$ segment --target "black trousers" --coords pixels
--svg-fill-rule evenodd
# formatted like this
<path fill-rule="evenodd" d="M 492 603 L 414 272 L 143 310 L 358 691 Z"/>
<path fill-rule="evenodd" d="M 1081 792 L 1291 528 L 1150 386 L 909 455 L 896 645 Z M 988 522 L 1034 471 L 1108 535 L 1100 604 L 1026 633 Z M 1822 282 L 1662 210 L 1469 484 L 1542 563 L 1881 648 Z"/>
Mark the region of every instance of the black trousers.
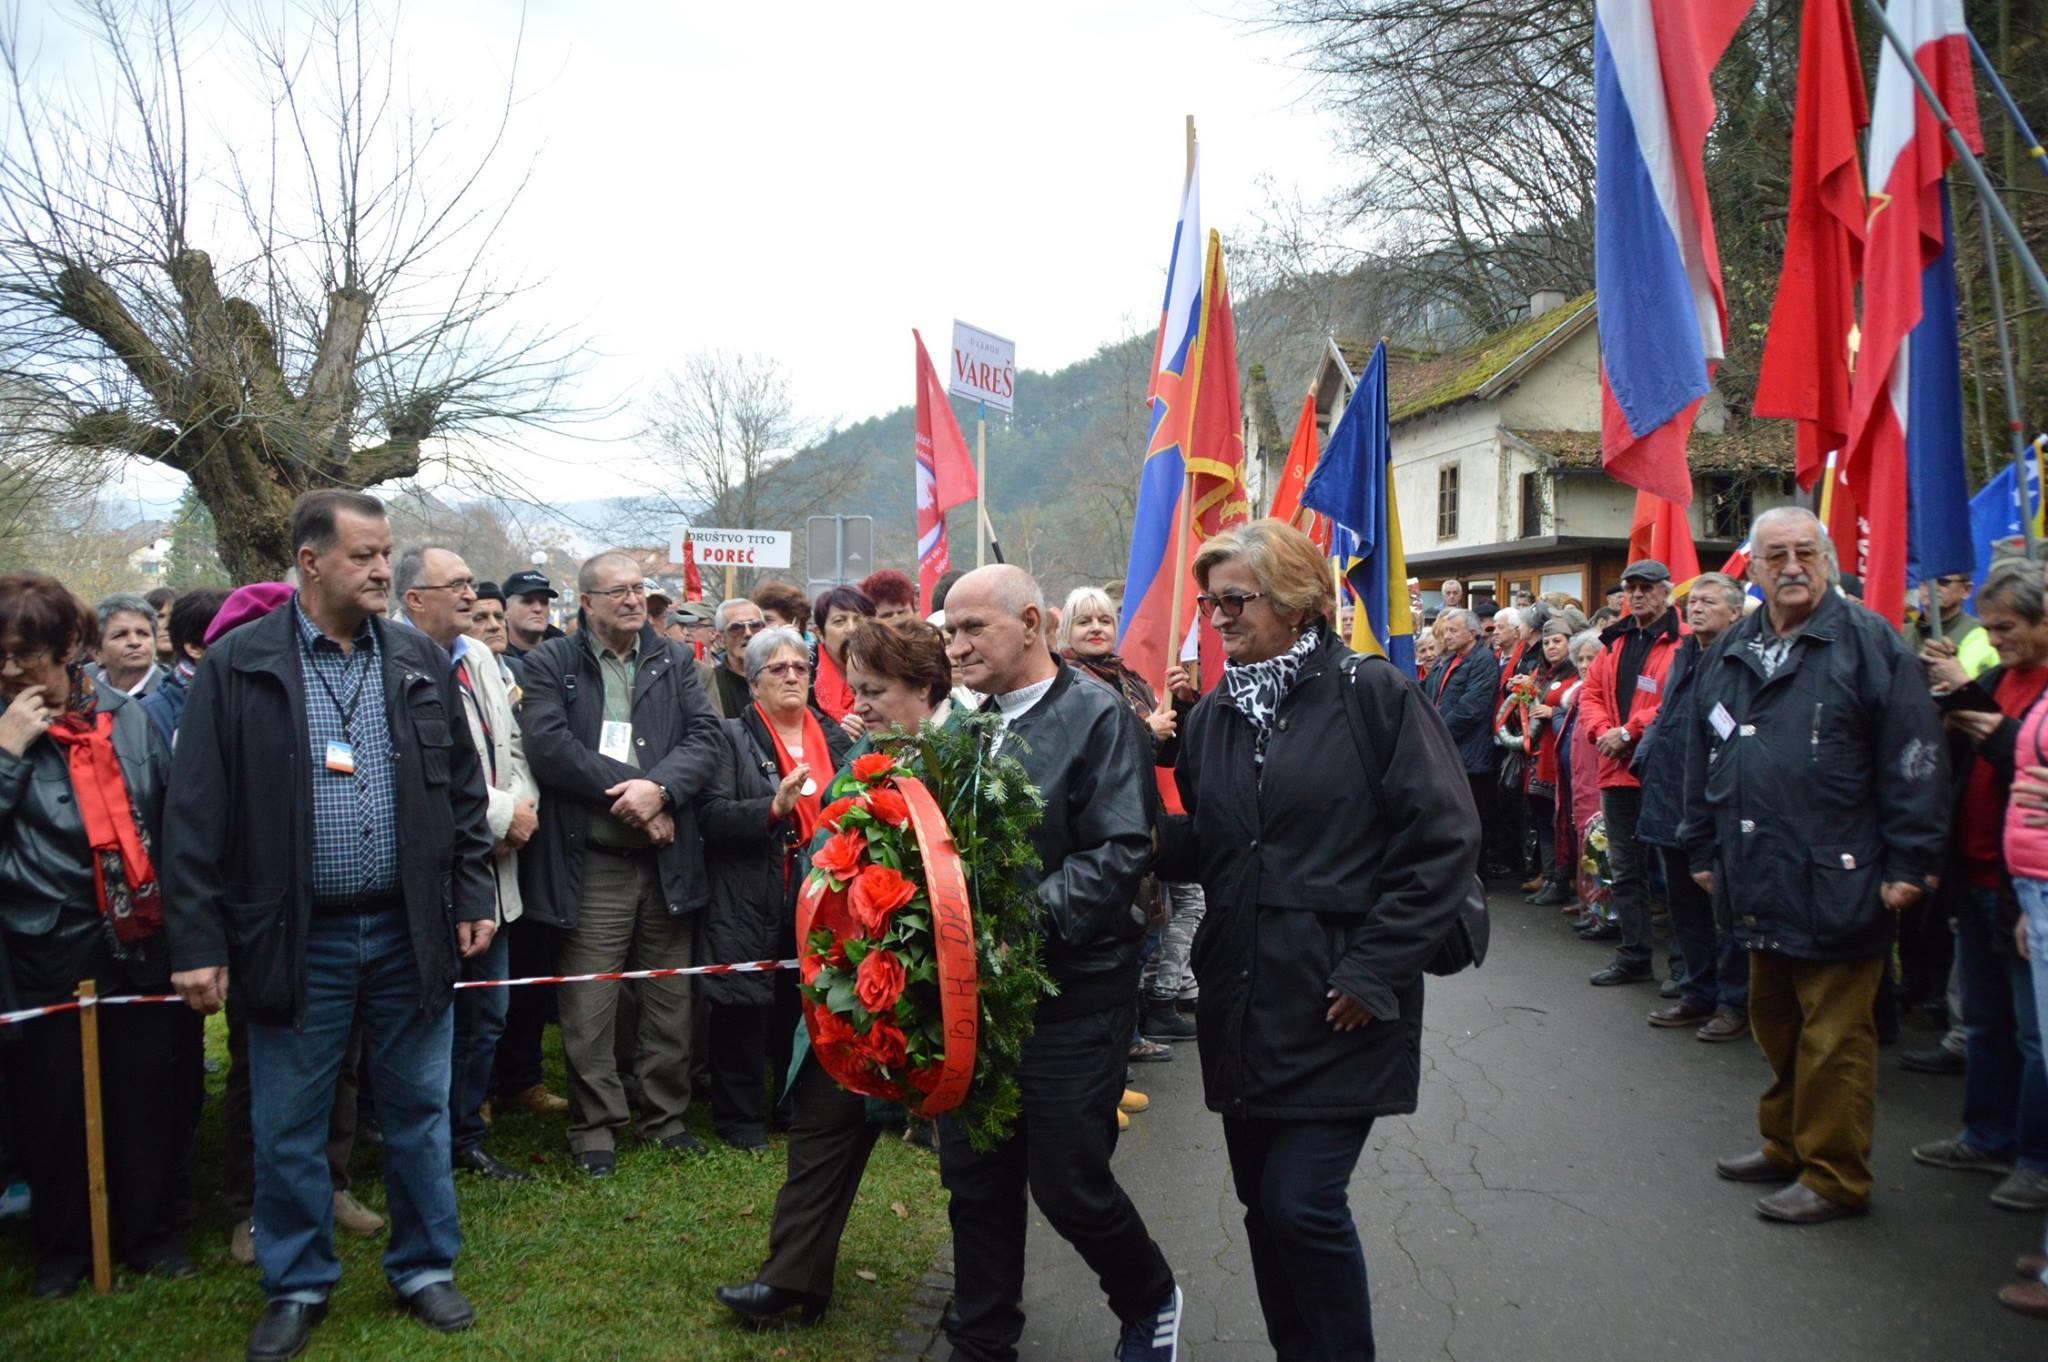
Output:
<path fill-rule="evenodd" d="M 1499 832 L 1496 825 L 1495 806 L 1498 787 L 1497 778 L 1492 770 L 1481 773 L 1467 773 L 1468 782 L 1479 821 L 1482 838 L 1482 872 L 1497 865 L 1495 858 Z"/>
<path fill-rule="evenodd" d="M 1097 1276 L 1112 1311 L 1124 1322 L 1141 1320 L 1165 1304 L 1175 1285 L 1171 1269 L 1109 1167 L 1116 1138 L 1116 1115 L 1135 1018 L 1136 1001 L 1078 1017 L 1040 1022 L 1024 1048 L 1017 1071 L 1023 1113 L 1011 1138 L 987 1153 L 976 1152 L 951 1118 L 941 1116 L 941 1179 L 951 1195 L 949 1214 L 954 1239 L 956 1320 L 947 1328 L 956 1358 L 964 1362 L 1013 1362 L 1025 1320 L 1021 1308 L 1029 1195 L 1052 1228 L 1076 1248 Z"/>
<path fill-rule="evenodd" d="M 111 1252 L 114 1258 L 139 1271 L 176 1250 L 176 1190 L 190 1147 L 179 1055 L 186 1025 L 165 1007 L 136 1006 L 98 1008 L 99 1053 Z M 30 1187 L 38 1276 L 79 1275 L 90 1268 L 91 1238 L 79 1013 L 67 1011 L 11 1027 L 9 1043 L 1 1045 L 11 1149 Z M 95 946 L 79 977 L 91 975 L 106 995 L 132 991 L 103 946 Z M 7 947 L 16 965 L 37 947 L 36 939 L 10 935 Z"/>
<path fill-rule="evenodd" d="M 493 1088 L 501 1104 L 543 1081 L 543 1040 L 545 1026 L 555 1019 L 556 988 L 546 987 L 511 988 L 505 1027 L 498 1043 L 493 1072 Z M 502 928 L 508 935 L 508 978 L 543 976 L 553 974 L 558 930 L 525 915 Z"/>
<path fill-rule="evenodd" d="M 1236 1193 L 1242 1205 L 1255 1281 L 1272 1348 L 1283 1362 L 1368 1362 L 1375 1357 L 1366 1262 L 1348 1203 L 1348 1184 L 1373 1121 L 1320 1122 L 1225 1118 L 1223 1125 Z"/>
<path fill-rule="evenodd" d="M 1643 797 L 1640 788 L 1613 787 L 1601 789 L 1601 806 L 1605 819 L 1613 884 L 1611 902 L 1622 934 L 1613 962 L 1630 969 L 1651 969 L 1654 952 L 1648 861 L 1652 851 L 1639 842 L 1636 832 Z"/>
<path fill-rule="evenodd" d="M 715 1129 L 722 1137 L 761 1136 L 765 1129 L 764 1090 L 776 1093 L 777 1125 L 790 1125 L 790 1095 L 783 1090 L 793 1048 L 795 1028 L 802 1014 L 795 972 L 779 971 L 773 975 L 773 1000 L 756 1004 L 709 1003 L 707 1011 L 710 1100 Z"/>
<path fill-rule="evenodd" d="M 769 1256 L 756 1278 L 767 1285 L 829 1299 L 833 1291 L 838 1246 L 874 1144 L 884 1127 L 867 1119 L 865 1100 L 838 1087 L 814 1060 L 805 1064 L 792 1088 L 793 1113 L 787 1152 L 787 1177 L 777 1197 L 770 1237 Z"/>

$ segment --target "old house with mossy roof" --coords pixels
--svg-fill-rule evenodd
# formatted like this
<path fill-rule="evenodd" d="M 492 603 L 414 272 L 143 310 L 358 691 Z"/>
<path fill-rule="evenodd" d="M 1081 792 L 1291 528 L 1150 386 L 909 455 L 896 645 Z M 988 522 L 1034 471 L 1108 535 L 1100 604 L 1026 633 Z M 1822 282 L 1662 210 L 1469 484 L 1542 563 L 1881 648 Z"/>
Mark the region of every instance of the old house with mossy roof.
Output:
<path fill-rule="evenodd" d="M 1396 495 L 1410 575 L 1421 579 L 1425 603 L 1435 605 L 1446 578 L 1491 586 L 1502 605 L 1518 590 L 1559 591 L 1597 606 L 1625 566 L 1635 490 L 1608 478 L 1601 467 L 1599 357 L 1594 296 L 1534 293 L 1524 321 L 1444 354 L 1389 346 L 1389 398 Z M 1754 514 L 1794 500 L 1792 426 L 1785 421 L 1737 420 L 1715 394 L 1701 410 L 1688 450 L 1694 481 L 1691 523 L 1702 567 L 1715 567 L 1740 543 Z M 1373 342 L 1332 339 L 1312 380 L 1320 434 L 1326 438 L 1372 352 Z"/>

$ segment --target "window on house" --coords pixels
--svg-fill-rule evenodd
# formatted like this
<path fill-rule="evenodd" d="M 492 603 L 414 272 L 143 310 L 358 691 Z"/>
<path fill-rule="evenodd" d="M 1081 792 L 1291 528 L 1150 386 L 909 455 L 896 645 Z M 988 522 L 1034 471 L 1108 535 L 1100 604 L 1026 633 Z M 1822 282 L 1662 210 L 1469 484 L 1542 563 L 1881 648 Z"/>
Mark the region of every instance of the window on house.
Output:
<path fill-rule="evenodd" d="M 1540 480 L 1542 475 L 1536 472 L 1524 472 L 1520 477 L 1520 536 L 1524 538 L 1538 537 L 1543 533 L 1542 501 Z"/>
<path fill-rule="evenodd" d="M 1439 467 L 1437 515 L 1437 536 L 1438 540 L 1455 539 L 1459 532 L 1459 464 L 1452 463 Z"/>
<path fill-rule="evenodd" d="M 1705 532 L 1708 539 L 1738 541 L 1744 537 L 1753 516 L 1752 484 L 1748 480 L 1729 477 L 1711 477 L 1703 479 Z"/>

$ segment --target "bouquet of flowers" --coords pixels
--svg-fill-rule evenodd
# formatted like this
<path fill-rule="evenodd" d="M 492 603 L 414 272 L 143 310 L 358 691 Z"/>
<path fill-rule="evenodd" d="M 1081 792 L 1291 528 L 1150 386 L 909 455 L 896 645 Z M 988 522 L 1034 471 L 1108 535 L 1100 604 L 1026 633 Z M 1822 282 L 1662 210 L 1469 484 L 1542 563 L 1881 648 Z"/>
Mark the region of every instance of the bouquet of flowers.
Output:
<path fill-rule="evenodd" d="M 1579 864 L 1580 873 L 1578 884 L 1580 901 L 1594 912 L 1608 917 L 1607 907 L 1612 896 L 1613 877 L 1608 834 L 1603 814 L 1596 814 L 1588 821 L 1583 837 L 1583 851 Z"/>
<path fill-rule="evenodd" d="M 1054 989 L 1040 962 L 1041 936 L 1033 881 L 1038 862 L 1027 835 L 1042 811 L 1039 796 L 1015 761 L 989 754 L 994 716 L 968 716 L 945 728 L 927 725 L 917 734 L 879 740 L 832 784 L 797 912 L 805 1018 L 814 1052 L 828 1074 L 848 1091 L 898 1101 L 920 1116 L 952 1112 L 977 1148 L 991 1147 L 1007 1135 L 1020 1109 L 1014 1071 L 1039 998 Z"/>

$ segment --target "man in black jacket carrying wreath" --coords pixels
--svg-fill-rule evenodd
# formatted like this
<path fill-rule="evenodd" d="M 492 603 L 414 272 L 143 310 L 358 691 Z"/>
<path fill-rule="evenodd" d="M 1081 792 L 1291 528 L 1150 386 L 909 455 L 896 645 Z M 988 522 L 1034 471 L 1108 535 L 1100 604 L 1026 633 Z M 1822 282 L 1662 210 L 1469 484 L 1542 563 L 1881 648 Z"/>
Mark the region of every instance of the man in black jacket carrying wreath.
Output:
<path fill-rule="evenodd" d="M 1045 811 L 1031 838 L 1040 856 L 1046 967 L 1059 985 L 1059 995 L 1042 1001 L 1017 1069 L 1023 1109 L 1014 1134 L 998 1149 L 978 1154 L 957 1128 L 944 1128 L 940 1161 L 954 1237 L 957 1319 L 947 1328 L 956 1357 L 966 1362 L 1012 1362 L 1025 1320 L 1021 1311 L 1028 1190 L 1047 1220 L 1093 1267 L 1123 1330 L 1117 1356 L 1124 1362 L 1168 1362 L 1176 1355 L 1181 1295 L 1166 1260 L 1110 1169 L 1129 1038 L 1133 1032 L 1144 921 L 1133 901 L 1152 854 L 1145 782 L 1152 779 L 1150 750 L 1112 691 L 1083 681 L 1047 648 L 1048 615 L 1039 586 L 1016 566 L 993 565 L 962 577 L 947 596 L 948 653 L 958 682 L 990 697 L 983 710 L 1001 716 L 1000 750 L 1020 762 L 1045 800 Z"/>

